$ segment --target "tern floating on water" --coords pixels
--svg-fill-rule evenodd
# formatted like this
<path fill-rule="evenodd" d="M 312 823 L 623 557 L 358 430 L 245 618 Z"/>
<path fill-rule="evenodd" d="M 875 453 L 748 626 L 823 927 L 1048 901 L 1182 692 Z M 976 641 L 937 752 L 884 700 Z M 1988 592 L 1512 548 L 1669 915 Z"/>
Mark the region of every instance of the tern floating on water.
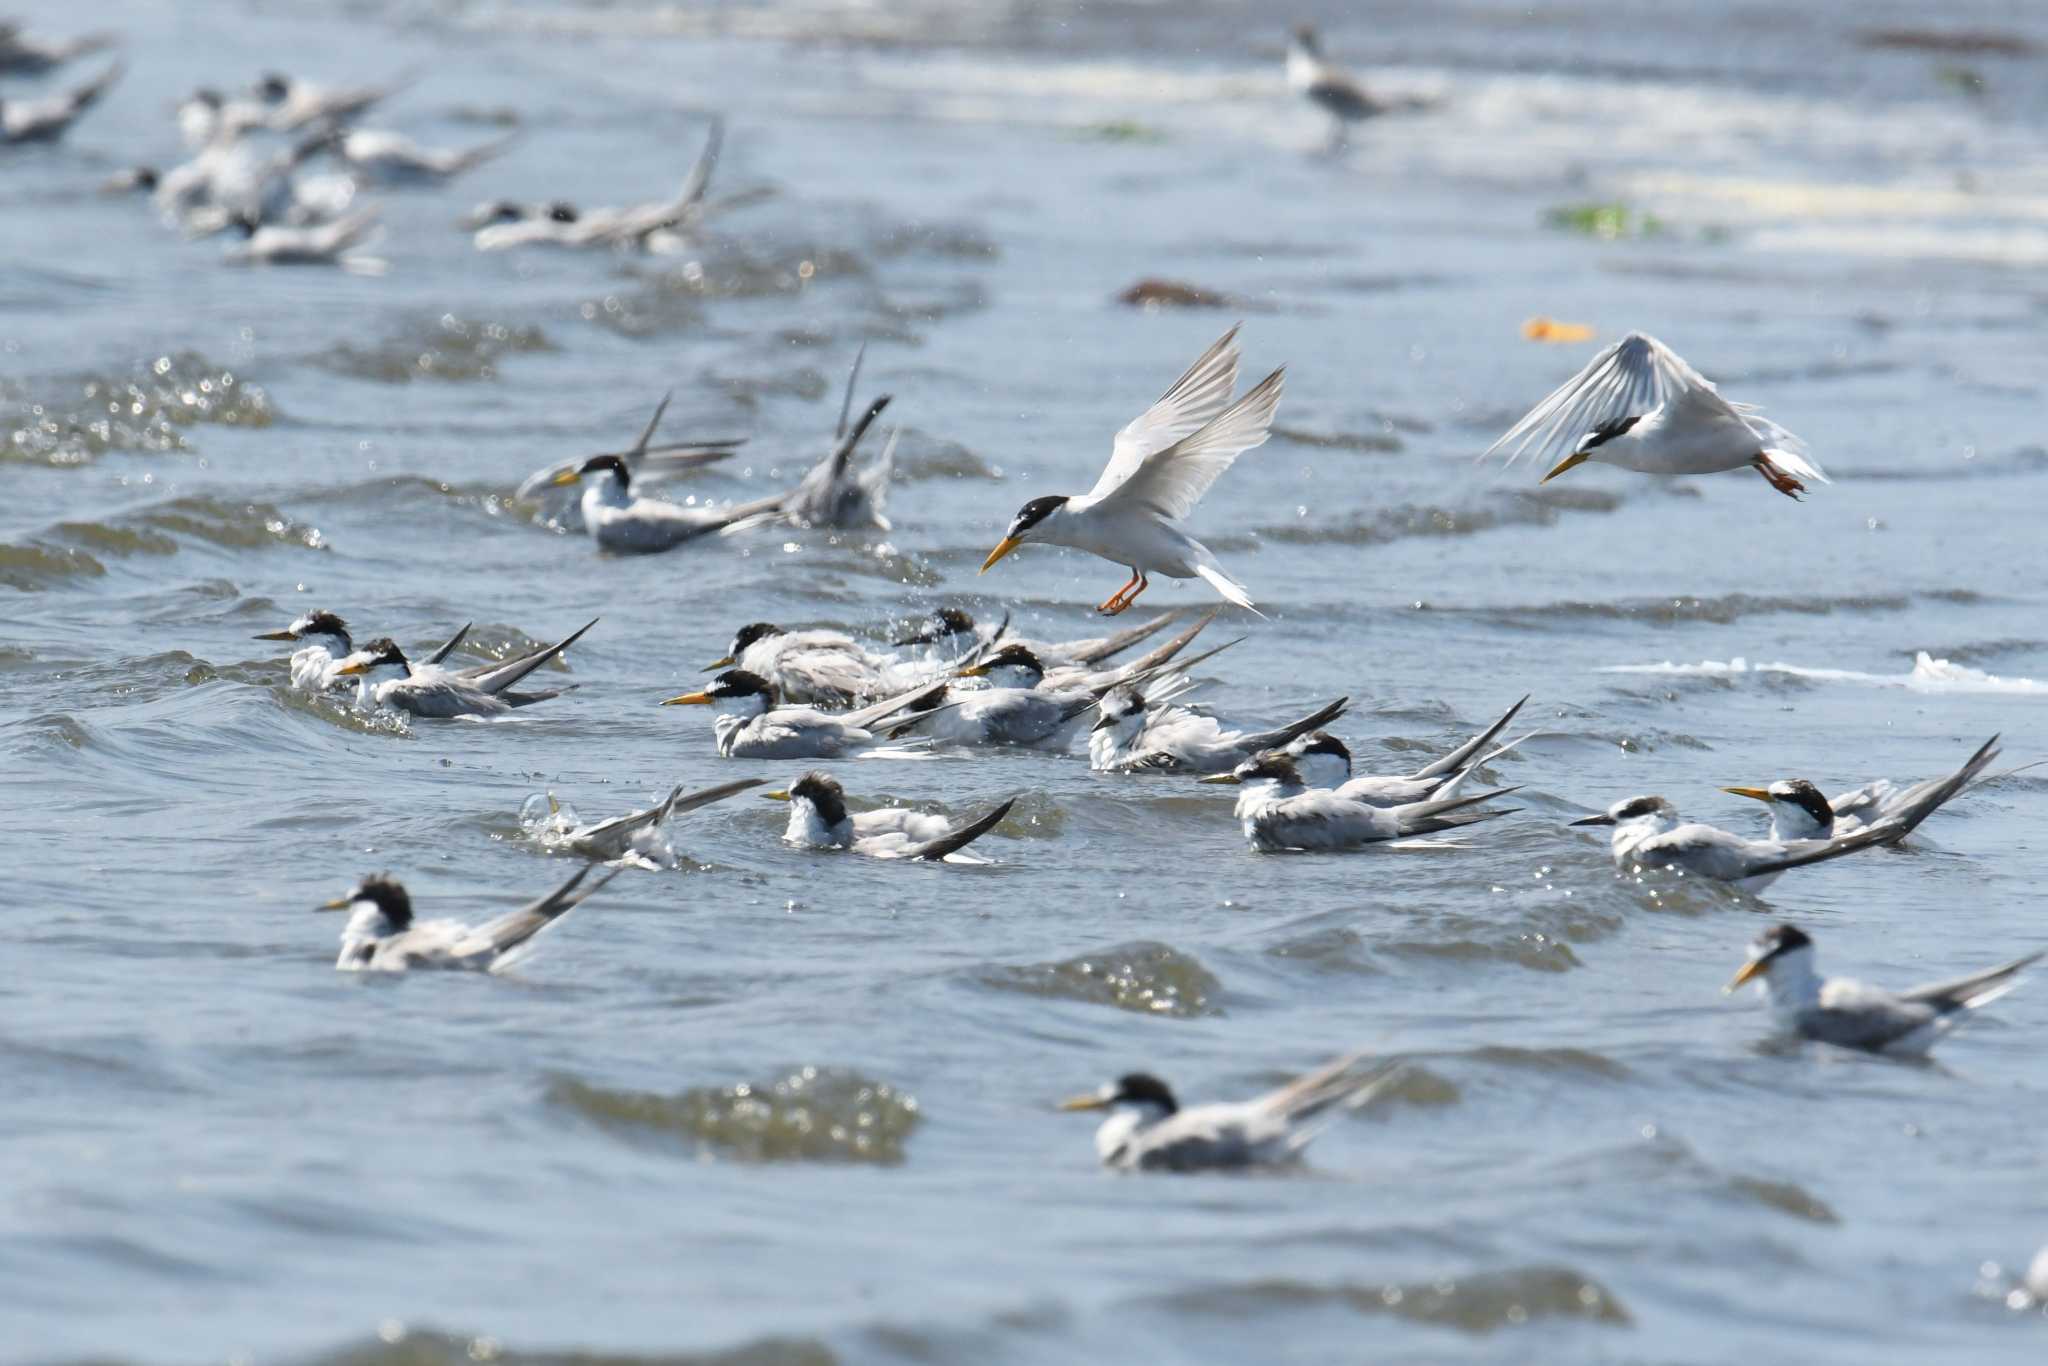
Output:
<path fill-rule="evenodd" d="M 865 751 L 878 751 L 879 739 L 869 728 L 917 707 L 936 705 L 943 696 L 944 686 L 911 691 L 854 712 L 830 714 L 807 707 L 782 706 L 772 683 L 742 669 L 720 674 L 710 688 L 667 699 L 662 706 L 706 705 L 716 709 L 714 728 L 718 755 L 725 758 L 776 759 L 827 759 Z"/>
<path fill-rule="evenodd" d="M 1809 780 L 1781 779 L 1763 787 L 1724 787 L 1723 792 L 1766 803 L 1771 814 L 1770 839 L 1783 841 L 1822 839 L 1854 833 L 1911 808 L 1949 778 L 1929 779 L 1903 786 L 1880 778 L 1829 799 Z"/>
<path fill-rule="evenodd" d="M 1270 751 L 1240 764 L 1234 771 L 1197 780 L 1205 784 L 1237 784 L 1243 787 L 1234 809 L 1247 841 L 1256 852 L 1356 850 L 1370 845 L 1409 841 L 1443 844 L 1419 840 L 1510 814 L 1515 810 L 1477 811 L 1473 807 L 1520 789 L 1512 786 L 1469 796 L 1444 796 L 1384 808 L 1345 798 L 1330 790 L 1309 790 L 1295 761 L 1283 752 Z M 1447 786 L 1453 789 L 1462 782 L 1462 773 Z"/>
<path fill-rule="evenodd" d="M 982 816 L 957 826 L 946 818 L 894 807 L 858 812 L 849 812 L 843 787 L 836 779 L 821 771 L 812 771 L 786 790 L 763 794 L 765 798 L 790 803 L 791 813 L 783 838 L 788 843 L 815 849 L 842 849 L 873 858 L 984 864 L 986 860 L 959 852 L 1005 819 L 1016 799 L 1006 800 Z"/>
<path fill-rule="evenodd" d="M 1343 697 L 1286 726 L 1264 731 L 1226 730 L 1214 717 L 1172 704 L 1169 684 L 1148 690 L 1119 686 L 1106 693 L 1097 704 L 1098 717 L 1089 734 L 1090 764 L 1097 771 L 1213 774 L 1229 770 L 1261 752 L 1286 746 L 1342 715 L 1350 699 Z"/>
<path fill-rule="evenodd" d="M 1393 807 L 1452 795 L 1473 766 L 1472 762 L 1514 718 L 1529 699 L 1525 694 L 1496 721 L 1452 751 L 1410 773 L 1399 775 L 1354 775 L 1351 751 L 1338 738 L 1319 732 L 1304 736 L 1284 747 L 1311 789 L 1332 789 L 1338 797 L 1372 806 Z M 1527 734 L 1488 752 L 1479 765 L 1490 763 L 1531 737 Z"/>
<path fill-rule="evenodd" d="M 366 676 L 374 703 L 431 719 L 501 716 L 515 709 L 560 696 L 576 685 L 533 692 L 513 692 L 512 686 L 565 651 L 598 622 L 595 618 L 567 638 L 512 660 L 455 672 L 429 664 L 413 665 L 395 642 L 387 638 L 372 642 L 364 652 L 336 671 L 341 676 Z"/>
<path fill-rule="evenodd" d="M 1750 892 L 1760 891 L 1789 869 L 1827 861 L 1868 848 L 1897 843 L 1949 799 L 1973 783 L 1998 755 L 1997 736 L 1993 736 L 1959 771 L 1937 782 L 1921 785 L 1915 798 L 1878 821 L 1852 833 L 1821 840 L 1752 840 L 1700 822 L 1683 823 L 1673 804 L 1658 796 L 1638 796 L 1613 804 L 1606 812 L 1571 822 L 1575 827 L 1611 826 L 1610 851 L 1617 868 L 1670 869 L 1735 884 Z"/>
<path fill-rule="evenodd" d="M 982 566 L 983 573 L 1025 543 L 1043 542 L 1082 550 L 1130 567 L 1131 580 L 1096 609 L 1106 615 L 1122 613 L 1148 585 L 1150 572 L 1182 579 L 1201 577 L 1226 601 L 1256 611 L 1246 588 L 1224 572 L 1215 556 L 1180 525 L 1212 485 L 1242 452 L 1266 442 L 1282 390 L 1284 367 L 1232 403 L 1239 361 L 1235 325 L 1205 352 L 1153 407 L 1118 432 L 1110 461 L 1094 487 L 1085 496 L 1052 495 L 1032 499 L 1022 507 Z"/>
<path fill-rule="evenodd" d="M 1150 1073 L 1130 1073 L 1094 1093 L 1064 1101 L 1059 1108 L 1069 1111 L 1113 1110 L 1097 1131 L 1094 1145 L 1103 1164 L 1119 1170 L 1188 1172 L 1284 1166 L 1295 1162 L 1324 1126 L 1310 1122 L 1338 1107 L 1360 1107 L 1387 1083 L 1387 1077 L 1363 1078 L 1356 1074 L 1363 1055 L 1348 1055 L 1249 1101 L 1209 1103 L 1183 1109 L 1168 1086 Z"/>
<path fill-rule="evenodd" d="M 369 655 L 355 651 L 345 620 L 330 611 L 318 610 L 298 616 L 286 629 L 256 635 L 254 639 L 268 641 L 307 642 L 302 649 L 294 652 L 289 661 L 291 688 L 310 693 L 324 692 L 344 682 L 343 667 L 350 662 L 368 663 Z M 427 663 L 438 665 L 462 642 L 474 623 L 466 623 L 428 658 Z M 359 685 L 367 687 L 367 679 L 358 677 Z"/>
<path fill-rule="evenodd" d="M 44 40 L 24 33 L 16 22 L 0 22 L 0 74 L 15 75 L 43 74 L 77 57 L 101 50 L 119 41 L 117 35 L 107 32 L 90 33 L 65 40 Z"/>
<path fill-rule="evenodd" d="M 1754 980 L 1779 1024 L 1788 1033 L 1823 1043 L 1896 1055 L 1921 1056 L 1973 1011 L 2001 997 L 2018 984 L 2020 972 L 2043 957 L 2039 951 L 1975 974 L 1893 993 L 1843 978 L 1821 978 L 1816 974 L 1812 938 L 1791 924 L 1781 924 L 1765 932 L 1752 944 L 1748 961 L 1723 990 L 1731 992 Z"/>
<path fill-rule="evenodd" d="M 1650 474 L 1700 474 L 1751 467 L 1780 492 L 1796 498 L 1807 489 L 1802 479 L 1830 482 L 1801 440 L 1748 405 L 1724 400 L 1713 385 L 1656 338 L 1634 331 L 1598 354 L 1584 369 L 1542 401 L 1487 450 L 1485 457 L 1505 450 L 1509 466 L 1525 454 L 1556 462 L 1539 482 L 1546 482 L 1588 460 Z"/>
<path fill-rule="evenodd" d="M 32 100 L 0 99 L 0 145 L 56 141 L 124 74 L 125 65 L 117 61 L 98 77 L 59 95 Z"/>
<path fill-rule="evenodd" d="M 366 877 L 348 895 L 315 908 L 322 911 L 349 911 L 336 968 L 345 971 L 404 971 L 416 968 L 491 971 L 506 964 L 513 954 L 546 927 L 605 886 L 617 873 L 611 873 L 583 892 L 576 891 L 592 870 L 587 865 L 554 891 L 516 911 L 473 926 L 449 919 L 415 921 L 411 900 L 403 885 L 388 876 Z"/>

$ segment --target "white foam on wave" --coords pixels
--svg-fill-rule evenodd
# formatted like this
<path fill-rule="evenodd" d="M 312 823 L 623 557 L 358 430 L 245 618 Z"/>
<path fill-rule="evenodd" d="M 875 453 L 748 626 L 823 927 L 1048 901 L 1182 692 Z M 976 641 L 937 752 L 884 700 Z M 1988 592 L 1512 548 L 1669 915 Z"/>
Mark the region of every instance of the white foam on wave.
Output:
<path fill-rule="evenodd" d="M 1936 659 L 1923 651 L 1917 652 L 1911 671 L 1899 674 L 1883 674 L 1845 669 L 1809 667 L 1782 662 L 1752 663 L 1743 658 L 1686 664 L 1674 662 L 1604 666 L 1595 671 L 1601 673 L 1699 677 L 1733 677 L 1747 675 L 1787 675 L 1819 682 L 1851 683 L 1875 687 L 1893 687 L 1929 694 L 2048 695 L 2048 683 L 2025 678 L 2004 678 L 1944 659 Z"/>

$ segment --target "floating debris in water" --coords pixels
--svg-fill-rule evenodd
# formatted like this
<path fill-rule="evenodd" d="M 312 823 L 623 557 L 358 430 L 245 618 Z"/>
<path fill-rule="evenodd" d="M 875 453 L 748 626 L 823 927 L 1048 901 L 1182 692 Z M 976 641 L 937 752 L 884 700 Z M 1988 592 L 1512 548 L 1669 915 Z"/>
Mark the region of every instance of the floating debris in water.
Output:
<path fill-rule="evenodd" d="M 1546 211 L 1543 220 L 1546 226 L 1608 241 L 1661 236 L 1669 232 L 1668 225 L 1654 215 L 1631 207 L 1619 201 L 1557 206 Z"/>
<path fill-rule="evenodd" d="M 1562 322 L 1543 316 L 1536 316 L 1525 321 L 1521 327 L 1521 334 L 1527 340 L 1552 343 L 1572 343 L 1590 341 L 1597 335 L 1590 325 Z"/>
<path fill-rule="evenodd" d="M 1151 311 L 1167 308 L 1188 308 L 1219 309 L 1243 306 L 1230 295 L 1187 283 L 1160 278 L 1147 277 L 1128 287 L 1116 296 L 1117 302 Z"/>
<path fill-rule="evenodd" d="M 566 1077 L 551 1082 L 545 1098 L 610 1130 L 710 1144 L 738 1160 L 760 1162 L 795 1161 L 860 1162 L 893 1165 L 905 1160 L 905 1143 L 921 1118 L 917 1100 L 896 1088 L 850 1071 L 804 1065 L 765 1083 L 690 1089 L 674 1095 L 609 1090 Z"/>
<path fill-rule="evenodd" d="M 1159 144 L 1169 140 L 1164 130 L 1135 120 L 1123 119 L 1119 120 L 1107 120 L 1089 124 L 1078 130 L 1077 136 L 1082 140 L 1126 143 Z"/>

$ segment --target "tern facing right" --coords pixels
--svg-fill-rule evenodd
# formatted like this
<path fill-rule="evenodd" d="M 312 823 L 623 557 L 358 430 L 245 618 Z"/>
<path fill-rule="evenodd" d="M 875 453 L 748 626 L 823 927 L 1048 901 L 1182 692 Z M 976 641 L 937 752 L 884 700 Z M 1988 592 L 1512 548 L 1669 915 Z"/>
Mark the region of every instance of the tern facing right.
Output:
<path fill-rule="evenodd" d="M 1106 616 L 1122 613 L 1148 586 L 1150 572 L 1180 579 L 1201 577 L 1226 601 L 1257 612 L 1247 590 L 1223 570 L 1213 553 L 1181 526 L 1203 496 L 1241 453 L 1266 442 L 1282 390 L 1284 366 L 1232 403 L 1239 368 L 1235 325 L 1196 360 L 1155 404 L 1117 433 L 1110 460 L 1093 488 L 1087 494 L 1038 496 L 1023 505 L 981 567 L 982 574 L 1024 543 L 1041 542 L 1079 549 L 1129 567 L 1131 580 L 1096 609 Z"/>
<path fill-rule="evenodd" d="M 1700 474 L 1751 467 L 1777 491 L 1796 498 L 1807 489 L 1802 479 L 1830 482 L 1798 437 L 1759 414 L 1753 406 L 1722 399 L 1715 386 L 1654 337 L 1634 331 L 1598 354 L 1583 370 L 1543 400 L 1485 452 L 1481 459 L 1506 450 L 1510 466 L 1525 453 L 1556 462 L 1539 482 L 1546 482 L 1588 460 L 1650 474 Z"/>
<path fill-rule="evenodd" d="M 513 954 L 541 931 L 607 884 L 617 873 L 611 873 L 578 896 L 577 889 L 592 869 L 587 864 L 556 890 L 515 911 L 474 926 L 447 919 L 416 921 L 409 895 L 401 884 L 387 876 L 368 876 L 347 895 L 315 908 L 320 911 L 349 911 L 336 968 L 342 971 L 402 971 L 419 968 L 491 971 L 506 964 Z"/>
<path fill-rule="evenodd" d="M 2020 972 L 2043 957 L 2039 951 L 1978 973 L 1894 993 L 1843 978 L 1821 978 L 1815 971 L 1812 939 L 1794 926 L 1783 923 L 1764 932 L 1751 946 L 1749 959 L 1723 990 L 1730 993 L 1755 980 L 1782 1029 L 1801 1038 L 1850 1048 L 1907 1056 L 1925 1055 L 1946 1033 L 1969 1018 L 1970 1012 L 1999 998 L 2017 986 Z"/>
<path fill-rule="evenodd" d="M 1920 785 L 1915 798 L 1866 828 L 1822 840 L 1751 840 L 1700 822 L 1684 823 L 1673 804 L 1658 796 L 1635 797 L 1615 803 L 1604 812 L 1569 823 L 1581 827 L 1611 826 L 1610 852 L 1617 869 L 1668 868 L 1733 884 L 1752 892 L 1760 891 L 1789 869 L 1831 860 L 1866 848 L 1897 843 L 1948 800 L 1975 781 L 1998 755 L 1997 736 L 1991 737 L 1962 768 L 1945 779 Z"/>
<path fill-rule="evenodd" d="M 791 808 L 783 842 L 816 849 L 847 849 L 866 857 L 985 864 L 989 861 L 959 852 L 1006 818 L 1016 799 L 1008 799 L 982 816 L 956 827 L 947 818 L 895 807 L 850 813 L 842 784 L 824 772 L 812 771 L 786 790 L 762 794 L 766 799 L 788 802 Z"/>
<path fill-rule="evenodd" d="M 1293 760 L 1281 752 L 1271 751 L 1244 762 L 1231 772 L 1196 780 L 1204 784 L 1238 784 L 1244 787 L 1234 807 L 1247 841 L 1256 852 L 1348 850 L 1446 832 L 1509 814 L 1512 810 L 1478 812 L 1469 808 L 1520 789 L 1511 786 L 1474 795 L 1425 800 L 1392 807 L 1376 807 L 1343 798 L 1334 792 L 1309 790 Z"/>
<path fill-rule="evenodd" d="M 1107 1109 L 1113 1112 L 1097 1129 L 1094 1146 L 1103 1165 L 1119 1170 L 1188 1172 L 1280 1167 L 1293 1164 L 1325 1125 L 1308 1122 L 1341 1105 L 1353 1109 L 1366 1103 L 1384 1084 L 1386 1077 L 1366 1079 L 1355 1074 L 1362 1055 L 1348 1055 L 1251 1100 L 1242 1102 L 1215 1102 L 1183 1108 L 1166 1084 L 1150 1073 L 1130 1073 L 1096 1092 L 1066 1100 L 1058 1108 L 1071 1112 Z"/>

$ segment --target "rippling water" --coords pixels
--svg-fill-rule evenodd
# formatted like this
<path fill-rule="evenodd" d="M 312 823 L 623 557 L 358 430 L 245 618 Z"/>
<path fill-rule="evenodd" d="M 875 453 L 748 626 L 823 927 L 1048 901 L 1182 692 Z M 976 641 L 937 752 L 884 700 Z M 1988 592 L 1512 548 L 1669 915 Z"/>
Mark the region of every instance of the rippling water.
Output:
<path fill-rule="evenodd" d="M 2038 1056 L 2048 991 L 2021 990 L 1919 1067 L 1772 1044 L 1760 1011 L 1715 992 L 1770 918 L 1798 917 L 1831 967 L 1902 985 L 2038 948 L 2044 776 L 2010 777 L 1934 818 L 1914 846 L 1790 875 L 1767 896 L 1617 878 L 1569 816 L 1642 790 L 1724 824 L 1756 818 L 1717 787 L 1803 773 L 1829 787 L 1944 772 L 1995 731 L 2015 764 L 2045 753 L 2043 606 L 2043 18 L 1983 2 L 1944 7 L 1939 25 L 2012 41 L 1929 44 L 1925 6 L 1347 7 L 1324 3 L 1331 45 L 1384 89 L 1436 102 L 1332 157 L 1277 79 L 1283 17 L 1219 4 L 945 4 L 112 4 L 28 7 L 32 29 L 124 31 L 129 76 L 63 146 L 0 153 L 0 745 L 8 770 L 0 1285 L 9 1360 L 420 1362 L 1221 1359 L 2040 1361 L 2048 1322 L 2003 1300 L 2012 1270 L 2048 1237 Z M 1219 797 L 1175 779 L 1097 778 L 1074 756 L 841 765 L 854 796 L 968 813 L 1020 793 L 980 868 L 860 862 L 781 848 L 782 810 L 740 798 L 679 821 L 674 870 L 630 869 L 503 977 L 368 981 L 332 972 L 334 925 L 303 910 L 388 867 L 435 913 L 510 907 L 566 874 L 519 818 L 537 791 L 596 819 L 727 777 L 702 716 L 659 708 L 750 619 L 839 625 L 871 638 L 944 601 L 1047 635 L 1086 634 L 1114 570 L 1043 549 L 973 572 L 1024 497 L 1092 481 L 1109 435 L 1237 315 L 1250 371 L 1290 363 L 1280 434 L 1223 481 L 1197 526 L 1273 615 L 1202 672 L 1226 716 L 1275 723 L 1348 693 L 1343 734 L 1377 767 L 1409 767 L 1522 694 L 1545 733 L 1498 766 L 1523 809 L 1452 854 L 1254 857 Z M 380 121 L 439 144 L 482 140 L 513 110 L 526 136 L 450 191 L 384 195 L 388 275 L 232 270 L 94 186 L 118 165 L 173 156 L 169 101 L 279 65 L 325 81 L 419 75 Z M 672 385 L 667 431 L 752 438 L 675 496 L 744 499 L 788 482 L 819 453 L 861 339 L 905 429 L 889 536 L 766 533 L 647 559 L 607 559 L 511 493 L 538 465 L 627 442 Z M 1662 484 L 1591 466 L 1545 488 L 1470 458 L 1587 353 L 1519 339 L 1534 314 L 1656 334 L 1808 439 L 1839 481 L 1797 506 L 1744 475 Z M 1197 1097 L 1240 1095 L 1356 1046 L 1395 1076 L 1371 1106 L 1333 1126 L 1299 1179 L 1109 1179 L 1057 1097 L 1143 1065 Z M 500 725 L 394 723 L 290 695 L 282 658 L 249 638 L 316 606 L 422 647 L 472 619 L 471 657 L 498 657 L 603 617 L 554 679 L 580 689 Z M 753 195 L 678 257 L 479 256 L 451 220 L 479 198 L 649 199 L 680 178 L 714 112 L 731 122 L 718 189 Z M 1118 304 L 1144 279 L 1189 286 L 1231 311 Z M 1146 604 L 1195 605 L 1201 593 L 1162 581 Z"/>

